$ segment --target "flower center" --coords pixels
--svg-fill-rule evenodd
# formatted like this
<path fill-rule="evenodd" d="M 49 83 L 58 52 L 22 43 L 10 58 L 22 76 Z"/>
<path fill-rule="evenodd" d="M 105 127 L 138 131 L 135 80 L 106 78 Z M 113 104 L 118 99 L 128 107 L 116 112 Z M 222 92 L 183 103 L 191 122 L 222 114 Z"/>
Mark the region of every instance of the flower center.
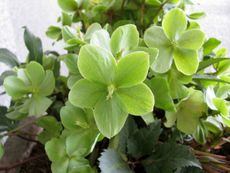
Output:
<path fill-rule="evenodd" d="M 108 95 L 106 97 L 107 100 L 111 99 L 113 94 L 116 89 L 114 85 L 112 84 L 110 85 L 109 85 L 107 89 L 108 91 Z"/>

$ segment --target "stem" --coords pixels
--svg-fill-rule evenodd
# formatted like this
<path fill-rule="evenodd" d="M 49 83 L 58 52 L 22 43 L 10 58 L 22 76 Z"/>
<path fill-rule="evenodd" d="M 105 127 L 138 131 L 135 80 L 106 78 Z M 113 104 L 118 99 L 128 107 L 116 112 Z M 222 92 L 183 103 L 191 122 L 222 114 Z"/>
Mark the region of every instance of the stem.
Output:
<path fill-rule="evenodd" d="M 18 134 L 16 136 L 22 139 L 27 141 L 32 142 L 39 144 L 40 144 L 40 142 L 36 140 L 28 138 L 22 135 Z"/>
<path fill-rule="evenodd" d="M 0 171 L 6 170 L 10 170 L 18 167 L 21 166 L 26 163 L 31 161 L 36 160 L 38 159 L 47 156 L 44 154 L 36 156 L 26 159 L 23 161 L 17 163 L 11 164 L 13 165 L 2 166 L 0 167 Z"/>
<path fill-rule="evenodd" d="M 227 156 L 218 155 L 210 153 L 200 151 L 196 150 L 193 149 L 194 154 L 205 156 L 208 156 L 220 159 L 224 159 L 225 161 L 226 157 Z"/>

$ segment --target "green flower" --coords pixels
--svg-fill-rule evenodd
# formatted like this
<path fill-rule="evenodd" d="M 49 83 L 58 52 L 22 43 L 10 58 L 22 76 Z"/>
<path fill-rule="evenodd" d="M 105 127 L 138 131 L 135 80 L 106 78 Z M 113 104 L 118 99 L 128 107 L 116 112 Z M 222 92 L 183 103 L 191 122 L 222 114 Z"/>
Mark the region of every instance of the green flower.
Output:
<path fill-rule="evenodd" d="M 176 8 L 169 11 L 165 16 L 162 22 L 162 27 L 157 26 L 153 26 L 146 30 L 144 36 L 144 40 L 148 47 L 154 47 L 159 49 L 159 55 L 153 63 L 151 67 L 155 72 L 160 73 L 164 73 L 168 71 L 171 67 L 173 59 L 177 69 L 181 72 L 186 75 L 190 75 L 194 74 L 197 70 L 199 64 L 198 57 L 198 49 L 200 49 L 204 41 L 205 37 L 204 33 L 198 29 L 194 29 L 186 30 L 187 26 L 187 21 L 185 13 L 180 9 Z"/>
<path fill-rule="evenodd" d="M 18 69 L 17 74 L 17 76 L 11 76 L 7 77 L 4 81 L 4 87 L 6 91 L 14 100 L 25 99 L 24 103 L 22 107 L 19 111 L 21 113 L 27 113 L 32 116 L 32 115 L 39 116 L 43 114 L 48 108 L 51 104 L 52 102 L 47 96 L 51 95 L 55 87 L 55 81 L 53 73 L 50 69 L 45 71 L 41 65 L 39 63 L 35 62 L 29 62 L 31 63 L 27 64 L 25 69 Z M 12 117 L 13 119 L 13 114 Z"/>
<path fill-rule="evenodd" d="M 79 70 L 84 79 L 79 80 L 72 88 L 69 94 L 69 99 L 72 104 L 78 107 L 85 108 L 93 108 L 95 120 L 98 128 L 103 135 L 110 138 L 117 134 L 123 126 L 129 113 L 135 115 L 142 115 L 152 111 L 154 103 L 154 97 L 151 91 L 143 82 L 147 76 L 149 65 L 149 58 L 148 54 L 142 51 L 133 52 L 128 54 L 116 61 L 111 52 L 101 47 L 93 45 L 86 45 L 81 48 L 79 55 L 78 64 Z"/>

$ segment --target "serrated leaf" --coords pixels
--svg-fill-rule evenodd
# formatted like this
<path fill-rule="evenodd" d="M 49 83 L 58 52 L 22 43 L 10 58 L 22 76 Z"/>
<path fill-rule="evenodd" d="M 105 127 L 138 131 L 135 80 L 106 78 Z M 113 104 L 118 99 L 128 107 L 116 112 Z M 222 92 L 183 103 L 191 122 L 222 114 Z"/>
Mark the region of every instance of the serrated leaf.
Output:
<path fill-rule="evenodd" d="M 120 132 L 120 131 L 124 125 L 126 120 L 128 116 L 128 113 L 126 108 L 124 104 L 120 99 L 119 97 L 114 94 L 111 98 L 105 99 L 103 99 L 97 103 L 95 107 L 94 114 L 95 120 L 98 128 L 101 133 L 108 138 L 111 138 Z"/>
<path fill-rule="evenodd" d="M 102 84 L 96 83 L 91 82 L 85 79 L 82 79 L 73 85 L 69 94 L 69 100 L 73 105 L 84 108 L 93 108 L 98 101 L 103 97 L 105 98 L 106 96 L 106 90 L 107 90 L 106 86 Z"/>
<path fill-rule="evenodd" d="M 138 51 L 140 52 L 134 52 L 127 55 L 119 61 L 117 65 L 117 69 L 115 79 L 115 83 L 117 87 L 121 87 L 123 88 L 133 86 L 142 83 L 145 79 L 147 75 L 149 66 L 149 58 L 148 54 L 142 51 Z"/>
<path fill-rule="evenodd" d="M 116 151 L 111 149 L 108 149 L 103 152 L 101 157 L 99 159 L 99 166 L 102 172 L 103 173 L 133 173 L 133 171 L 131 171 L 128 165 Z"/>
<path fill-rule="evenodd" d="M 182 10 L 178 8 L 175 8 L 171 10 L 165 15 L 163 20 L 162 23 L 163 28 L 166 35 L 170 40 L 174 40 L 175 41 L 181 34 L 186 29 L 187 25 L 187 21 L 186 16 L 183 10 Z"/>
<path fill-rule="evenodd" d="M 159 121 L 155 121 L 155 122 L 149 125 L 148 127 L 140 129 L 131 136 L 129 138 L 127 142 L 127 149 L 128 154 L 129 154 L 137 159 L 150 154 L 154 151 L 155 146 L 161 133 L 161 122 Z"/>
<path fill-rule="evenodd" d="M 27 27 L 23 27 L 25 28 L 24 35 L 24 41 L 27 48 L 29 52 L 29 53 L 28 57 L 29 61 L 35 61 L 41 64 L 42 64 L 43 54 L 43 49 L 41 40 L 30 32 Z"/>
<path fill-rule="evenodd" d="M 116 64 L 114 57 L 106 50 L 100 47 L 91 45 L 86 45 L 81 48 L 79 55 L 78 62 L 78 67 L 80 72 L 83 77 L 91 81 L 93 81 L 105 84 L 110 84 L 113 79 L 114 79 Z"/>
<path fill-rule="evenodd" d="M 152 111 L 154 106 L 154 97 L 150 89 L 144 84 L 139 84 L 132 87 L 118 89 L 117 92 L 118 95 L 126 106 L 127 109 L 130 114 L 135 115 L 142 115 Z"/>
<path fill-rule="evenodd" d="M 144 166 L 147 173 L 153 173 L 151 172 L 158 173 L 173 173 L 174 171 L 184 167 L 191 166 L 197 167 L 199 168 L 201 167 L 198 161 L 195 157 L 190 151 L 190 148 L 186 146 L 181 145 L 174 143 L 165 143 L 163 144 L 159 144 L 156 148 L 152 155 L 146 159 L 142 162 Z"/>
<path fill-rule="evenodd" d="M 132 49 L 137 47 L 139 42 L 139 33 L 135 25 L 129 24 L 118 27 L 115 31 L 114 31 L 111 37 L 111 44 L 110 42 L 112 52 L 115 57 L 117 58 L 122 57 L 127 54 L 128 51 Z"/>
<path fill-rule="evenodd" d="M 18 60 L 15 54 L 14 54 L 10 51 L 9 50 L 4 48 L 0 48 L 0 62 L 5 64 L 11 67 L 18 66 L 19 64 Z"/>

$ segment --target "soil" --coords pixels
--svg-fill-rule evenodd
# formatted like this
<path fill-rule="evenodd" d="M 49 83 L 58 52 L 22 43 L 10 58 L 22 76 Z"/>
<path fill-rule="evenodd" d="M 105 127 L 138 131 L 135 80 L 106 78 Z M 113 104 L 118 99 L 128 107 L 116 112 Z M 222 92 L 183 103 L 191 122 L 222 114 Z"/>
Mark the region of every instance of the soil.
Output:
<path fill-rule="evenodd" d="M 41 144 L 37 144 L 32 151 L 30 158 L 28 159 L 29 161 L 22 165 L 20 172 L 21 173 L 52 173 L 50 169 L 50 165 L 51 163 L 45 153 L 44 146 Z"/>

